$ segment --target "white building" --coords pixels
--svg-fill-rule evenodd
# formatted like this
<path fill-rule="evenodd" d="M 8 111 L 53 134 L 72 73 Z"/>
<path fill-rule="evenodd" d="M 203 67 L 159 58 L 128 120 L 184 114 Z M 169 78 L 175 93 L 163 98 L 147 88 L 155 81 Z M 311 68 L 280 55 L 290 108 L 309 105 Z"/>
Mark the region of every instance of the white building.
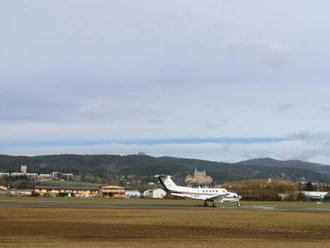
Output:
<path fill-rule="evenodd" d="M 308 198 L 314 199 L 323 200 L 326 195 L 329 193 L 327 192 L 311 191 L 302 191 L 303 194 Z"/>
<path fill-rule="evenodd" d="M 27 166 L 25 165 L 21 165 L 21 172 L 22 174 L 26 174 L 27 172 Z"/>
<path fill-rule="evenodd" d="M 12 172 L 10 175 L 10 176 L 15 177 L 23 176 L 23 173 L 19 172 Z"/>
<path fill-rule="evenodd" d="M 0 172 L 0 177 L 10 176 L 10 173 L 4 172 Z"/>
<path fill-rule="evenodd" d="M 137 198 L 141 197 L 141 193 L 137 190 L 126 190 L 125 193 L 125 197 L 128 198 Z"/>
<path fill-rule="evenodd" d="M 50 174 L 39 174 L 39 178 L 42 179 L 51 179 L 52 175 Z"/>
<path fill-rule="evenodd" d="M 143 196 L 147 198 L 156 198 L 160 199 L 165 197 L 166 195 L 166 191 L 162 190 L 164 189 L 158 188 L 156 189 L 152 189 L 145 191 L 144 190 Z"/>
<path fill-rule="evenodd" d="M 36 173 L 28 173 L 24 174 L 28 179 L 33 180 L 37 180 L 38 178 L 38 174 Z"/>

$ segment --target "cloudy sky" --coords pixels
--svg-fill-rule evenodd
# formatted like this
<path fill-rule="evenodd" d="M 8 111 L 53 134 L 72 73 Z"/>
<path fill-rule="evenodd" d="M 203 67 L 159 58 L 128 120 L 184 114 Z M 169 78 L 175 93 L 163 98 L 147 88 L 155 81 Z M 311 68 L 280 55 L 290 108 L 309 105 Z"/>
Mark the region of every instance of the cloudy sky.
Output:
<path fill-rule="evenodd" d="M 0 153 L 28 155 L 70 153 L 93 154 L 129 154 L 141 152 L 157 156 L 167 155 L 225 161 L 234 161 L 267 156 L 279 159 L 300 159 L 330 164 L 330 14 L 330 2 L 326 0 L 311 1 L 307 0 L 253 0 L 249 1 L 237 0 L 138 0 L 109 0 L 23 1 L 10 0 L 0 2 Z"/>

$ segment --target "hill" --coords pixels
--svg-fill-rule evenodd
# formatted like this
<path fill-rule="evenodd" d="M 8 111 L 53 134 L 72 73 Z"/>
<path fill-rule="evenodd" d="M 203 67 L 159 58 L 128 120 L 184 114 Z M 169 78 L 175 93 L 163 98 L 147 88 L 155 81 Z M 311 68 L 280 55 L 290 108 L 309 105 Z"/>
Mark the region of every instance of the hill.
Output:
<path fill-rule="evenodd" d="M 125 156 L 115 155 L 67 155 L 24 156 L 16 156 L 0 155 L 0 171 L 10 172 L 19 170 L 21 164 L 27 164 L 29 172 L 48 173 L 52 171 L 70 172 L 80 175 L 83 181 L 98 182 L 114 182 L 128 176 L 146 182 L 154 179 L 154 175 L 159 174 L 170 174 L 174 176 L 178 182 L 183 182 L 184 177 L 188 174 L 192 172 L 194 168 L 202 169 L 206 169 L 208 174 L 211 175 L 216 183 L 222 183 L 228 181 L 232 181 L 255 178 L 283 178 L 297 180 L 303 177 L 314 182 L 330 182 L 330 167 L 328 166 L 300 161 L 281 161 L 270 159 L 260 159 L 244 161 L 237 163 L 226 163 L 203 160 L 179 158 L 173 157 L 153 157 L 145 155 L 129 155 Z"/>
<path fill-rule="evenodd" d="M 256 159 L 248 160 L 237 163 L 237 164 L 242 165 L 246 165 L 250 166 L 254 165 L 272 167 L 285 167 L 302 169 L 311 170 L 319 173 L 329 175 L 330 177 L 330 166 L 328 165 L 319 164 L 315 163 L 307 162 L 299 160 L 288 160 L 284 161 L 280 160 L 276 160 L 271 158 L 259 158 L 261 159 Z"/>

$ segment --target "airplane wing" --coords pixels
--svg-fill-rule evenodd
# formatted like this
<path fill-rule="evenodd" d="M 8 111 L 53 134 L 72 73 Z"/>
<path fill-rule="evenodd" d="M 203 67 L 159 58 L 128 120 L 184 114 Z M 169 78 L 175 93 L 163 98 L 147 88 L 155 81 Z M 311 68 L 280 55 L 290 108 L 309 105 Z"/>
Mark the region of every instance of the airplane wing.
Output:
<path fill-rule="evenodd" d="M 171 193 L 171 195 L 181 197 L 194 199 L 199 200 L 205 200 L 205 196 L 203 195 L 198 194 L 184 193 Z"/>
<path fill-rule="evenodd" d="M 171 195 L 181 197 L 194 199 L 203 200 L 221 200 L 227 196 L 229 194 L 213 195 L 200 194 L 188 193 L 171 193 Z"/>
<path fill-rule="evenodd" d="M 239 202 L 242 197 L 239 195 L 235 193 L 230 193 L 230 192 L 224 195 L 219 195 L 210 197 L 205 200 L 208 200 L 222 201 L 231 202 Z"/>
<path fill-rule="evenodd" d="M 225 198 L 227 196 L 231 194 L 220 194 L 222 195 L 211 196 L 208 198 L 206 199 L 209 200 L 221 200 Z"/>

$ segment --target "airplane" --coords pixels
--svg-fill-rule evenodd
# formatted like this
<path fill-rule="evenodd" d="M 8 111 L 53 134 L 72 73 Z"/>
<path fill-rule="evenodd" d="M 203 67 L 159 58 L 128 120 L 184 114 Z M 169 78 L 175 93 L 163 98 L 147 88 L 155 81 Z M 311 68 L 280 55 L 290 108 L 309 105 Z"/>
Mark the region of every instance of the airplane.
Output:
<path fill-rule="evenodd" d="M 156 175 L 163 187 L 168 192 L 173 196 L 195 199 L 204 201 L 204 206 L 210 206 L 215 207 L 219 207 L 220 202 L 224 208 L 224 202 L 235 202 L 238 208 L 241 206 L 240 201 L 241 197 L 238 193 L 229 192 L 223 188 L 204 188 L 200 187 L 196 188 L 183 186 L 179 186 L 175 184 L 170 175 Z"/>

